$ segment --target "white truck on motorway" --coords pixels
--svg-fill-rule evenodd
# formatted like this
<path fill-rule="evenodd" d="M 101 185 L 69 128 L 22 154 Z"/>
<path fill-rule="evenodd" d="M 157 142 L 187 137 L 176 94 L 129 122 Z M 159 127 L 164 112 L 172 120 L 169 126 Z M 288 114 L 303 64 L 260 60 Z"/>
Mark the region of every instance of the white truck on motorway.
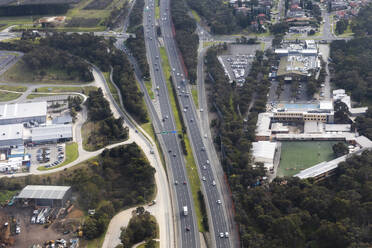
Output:
<path fill-rule="evenodd" d="M 183 208 L 183 212 L 184 216 L 187 216 L 188 214 L 188 210 L 187 206 L 184 206 Z"/>

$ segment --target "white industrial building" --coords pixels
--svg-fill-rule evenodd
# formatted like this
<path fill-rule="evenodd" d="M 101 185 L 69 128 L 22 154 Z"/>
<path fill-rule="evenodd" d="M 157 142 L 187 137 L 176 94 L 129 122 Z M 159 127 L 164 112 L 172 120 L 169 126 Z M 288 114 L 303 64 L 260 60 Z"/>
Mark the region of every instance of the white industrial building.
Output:
<path fill-rule="evenodd" d="M 22 103 L 10 104 L 0 105 L 0 125 L 13 124 L 22 123 L 30 121 L 35 121 L 39 123 L 45 123 L 47 114 L 47 102 L 32 102 L 30 103 Z"/>
<path fill-rule="evenodd" d="M 15 147 L 21 145 L 23 145 L 23 125 L 21 124 L 13 124 L 11 125 L 0 125 L 0 148 L 6 148 Z"/>
<path fill-rule="evenodd" d="M 70 124 L 65 125 L 63 124 L 57 124 L 55 125 L 51 125 L 35 127 L 30 129 L 31 137 L 31 142 L 35 144 L 44 143 L 51 143 L 64 142 L 72 140 L 73 136 L 72 129 L 72 125 Z"/>
<path fill-rule="evenodd" d="M 276 142 L 263 141 L 259 141 L 257 142 L 253 142 L 252 145 L 252 153 L 254 160 L 255 163 L 263 163 L 266 169 L 269 170 L 273 168 L 274 160 L 277 146 Z"/>

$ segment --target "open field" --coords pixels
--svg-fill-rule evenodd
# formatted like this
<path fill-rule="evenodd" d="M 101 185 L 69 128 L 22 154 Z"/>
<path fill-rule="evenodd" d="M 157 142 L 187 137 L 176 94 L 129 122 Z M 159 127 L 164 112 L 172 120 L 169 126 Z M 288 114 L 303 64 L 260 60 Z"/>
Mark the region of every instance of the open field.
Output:
<path fill-rule="evenodd" d="M 38 167 L 37 170 L 43 171 L 44 170 L 49 170 L 64 166 L 74 161 L 78 158 L 79 154 L 78 149 L 78 144 L 75 142 L 69 142 L 71 143 L 67 143 L 65 149 L 65 160 L 60 164 L 56 166 L 48 168 L 46 168 L 43 166 Z"/>
<path fill-rule="evenodd" d="M 16 91 L 17 92 L 24 92 L 28 89 L 27 88 L 26 86 L 21 86 L 5 85 L 0 85 L 0 90 Z"/>
<path fill-rule="evenodd" d="M 302 170 L 310 167 L 316 164 L 324 161 L 328 161 L 333 159 L 333 153 L 332 146 L 338 142 L 332 141 L 289 141 L 287 142 L 282 142 L 281 157 L 277 175 L 280 177 L 287 176 L 292 176 L 296 174 Z"/>
<path fill-rule="evenodd" d="M 204 232 L 204 227 L 202 223 L 202 212 L 200 204 L 198 197 L 198 191 L 200 191 L 200 181 L 195 161 L 193 155 L 189 140 L 187 135 L 184 135 L 184 138 L 186 146 L 187 153 L 186 160 L 186 167 L 187 173 L 189 180 L 195 207 L 196 214 L 198 222 L 199 231 Z M 172 87 L 171 83 L 169 79 L 170 75 L 170 67 L 168 59 L 165 48 L 161 46 L 160 52 L 164 74 L 166 81 L 170 103 L 174 116 L 177 130 L 181 131 L 182 127 L 180 119 L 180 113 L 178 111 L 176 104 L 176 97 L 173 93 Z"/>
<path fill-rule="evenodd" d="M 18 98 L 23 94 L 19 93 L 14 93 L 2 91 L 0 91 L 0 102 L 4 102 L 13 100 Z"/>
<path fill-rule="evenodd" d="M 0 81 L 10 82 L 17 83 L 44 83 L 73 84 L 83 84 L 86 82 L 81 82 L 77 80 L 71 80 L 70 76 L 65 71 L 57 70 L 45 70 L 45 75 L 41 77 L 40 73 L 34 71 L 27 66 L 25 62 L 22 59 L 19 61 L 8 70 L 0 77 Z"/>
<path fill-rule="evenodd" d="M 37 92 L 40 93 L 60 93 L 71 92 L 75 92 L 84 94 L 88 96 L 90 91 L 96 91 L 97 89 L 97 87 L 93 86 L 77 87 L 69 86 L 71 87 L 66 86 L 68 87 L 43 87 L 37 88 Z"/>

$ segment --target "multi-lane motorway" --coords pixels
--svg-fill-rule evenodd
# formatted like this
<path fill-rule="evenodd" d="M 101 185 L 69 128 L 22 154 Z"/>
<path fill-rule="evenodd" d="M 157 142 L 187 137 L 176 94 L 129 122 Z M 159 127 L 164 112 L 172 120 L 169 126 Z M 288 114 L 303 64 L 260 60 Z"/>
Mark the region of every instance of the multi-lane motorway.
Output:
<path fill-rule="evenodd" d="M 176 222 L 178 225 L 178 233 L 179 239 L 178 246 L 183 247 L 200 247 L 200 241 L 193 201 L 192 196 L 187 177 L 184 158 L 178 141 L 177 134 L 165 134 L 160 136 L 160 142 L 167 160 L 168 174 L 173 186 L 175 215 Z M 145 0 L 146 7 L 144 13 L 144 27 L 148 60 L 150 67 L 150 74 L 153 81 L 156 85 L 160 112 L 160 123 L 156 124 L 161 131 L 176 131 L 176 127 L 169 99 L 167 87 L 163 72 L 161 65 L 160 55 L 156 33 L 155 12 L 154 0 Z M 189 213 L 185 216 L 183 209 L 186 205 Z"/>
<path fill-rule="evenodd" d="M 231 228 L 228 224 L 227 216 L 224 201 L 220 194 L 219 183 L 214 174 L 213 166 L 216 166 L 210 162 L 208 154 L 209 149 L 206 149 L 207 141 L 210 137 L 200 132 L 198 116 L 195 107 L 187 81 L 184 75 L 185 73 L 183 69 L 172 32 L 172 28 L 170 12 L 170 0 L 160 0 L 160 15 L 159 24 L 171 67 L 172 78 L 176 85 L 179 102 L 182 109 L 185 122 L 191 142 L 194 156 L 198 165 L 198 170 L 202 183 L 202 189 L 206 197 L 207 208 L 209 213 L 209 218 L 212 247 L 219 247 L 224 248 L 231 247 L 230 239 Z"/>

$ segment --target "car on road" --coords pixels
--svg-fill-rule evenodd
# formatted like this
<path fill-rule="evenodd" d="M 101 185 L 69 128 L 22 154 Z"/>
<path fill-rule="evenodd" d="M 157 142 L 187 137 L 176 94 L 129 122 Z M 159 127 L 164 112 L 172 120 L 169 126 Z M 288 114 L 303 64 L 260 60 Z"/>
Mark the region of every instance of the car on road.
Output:
<path fill-rule="evenodd" d="M 204 138 L 207 138 L 208 137 L 206 133 L 204 136 Z"/>
<path fill-rule="evenodd" d="M 202 107 L 200 110 L 200 112 L 203 112 L 204 111 Z"/>
<path fill-rule="evenodd" d="M 203 169 L 207 169 L 205 165 L 204 164 Z"/>
<path fill-rule="evenodd" d="M 213 180 L 212 183 L 213 186 L 217 185 L 216 184 L 215 180 Z"/>
<path fill-rule="evenodd" d="M 187 184 L 185 180 L 183 183 L 185 186 Z"/>
<path fill-rule="evenodd" d="M 203 181 L 206 181 L 206 179 L 204 175 L 202 178 Z"/>
<path fill-rule="evenodd" d="M 176 153 L 175 154 L 174 152 L 173 157 L 176 157 Z"/>
<path fill-rule="evenodd" d="M 186 231 L 190 231 L 190 227 L 186 226 Z"/>
<path fill-rule="evenodd" d="M 222 204 L 221 200 L 217 200 L 216 203 L 220 205 Z"/>
<path fill-rule="evenodd" d="M 225 232 L 225 238 L 228 238 L 229 237 L 229 233 L 227 232 Z"/>
<path fill-rule="evenodd" d="M 178 185 L 178 181 L 176 179 L 175 184 L 176 185 Z"/>
<path fill-rule="evenodd" d="M 208 160 L 205 161 L 207 162 L 205 163 L 210 164 L 210 161 Z"/>
<path fill-rule="evenodd" d="M 224 237 L 224 233 L 222 231 L 219 235 L 220 238 L 223 238 Z"/>

